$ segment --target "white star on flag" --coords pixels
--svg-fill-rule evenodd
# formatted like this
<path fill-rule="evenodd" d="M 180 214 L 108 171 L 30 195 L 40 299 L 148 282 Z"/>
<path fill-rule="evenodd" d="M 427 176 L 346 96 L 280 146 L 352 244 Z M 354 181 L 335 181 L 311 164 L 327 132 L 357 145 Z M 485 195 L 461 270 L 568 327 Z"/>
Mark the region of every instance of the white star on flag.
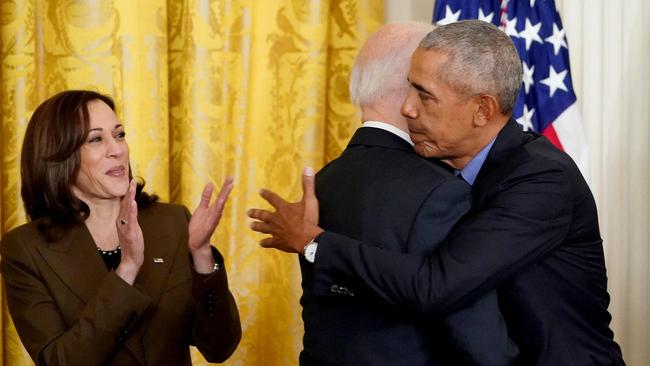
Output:
<path fill-rule="evenodd" d="M 537 0 L 530 0 L 530 4 L 531 8 L 535 6 L 535 1 Z"/>
<path fill-rule="evenodd" d="M 545 40 L 553 45 L 554 49 L 554 54 L 557 55 L 562 46 L 563 47 L 568 48 L 567 44 L 565 40 L 565 33 L 564 29 L 560 30 L 554 22 L 553 27 L 553 34 L 547 38 Z"/>
<path fill-rule="evenodd" d="M 529 93 L 529 91 L 530 87 L 534 84 L 534 80 L 533 76 L 535 68 L 535 65 L 533 65 L 529 68 L 526 62 L 522 62 L 523 67 L 523 71 L 522 80 L 524 84 L 525 89 L 525 93 Z"/>
<path fill-rule="evenodd" d="M 513 37 L 520 37 L 519 33 L 516 29 L 517 20 L 516 17 L 511 18 L 513 19 L 507 20 L 506 27 L 504 31 L 508 36 Z"/>
<path fill-rule="evenodd" d="M 478 19 L 485 22 L 490 23 L 492 23 L 492 18 L 493 20 L 494 13 L 490 13 L 486 15 L 484 14 L 482 9 L 479 8 Z"/>
<path fill-rule="evenodd" d="M 564 80 L 567 74 L 567 70 L 564 70 L 558 73 L 555 70 L 552 65 L 549 68 L 549 75 L 546 79 L 540 80 L 540 83 L 547 85 L 550 89 L 550 96 L 553 97 L 553 95 L 558 88 L 566 92 L 568 90 L 564 82 Z"/>
<path fill-rule="evenodd" d="M 532 117 L 535 111 L 535 109 L 528 110 L 528 106 L 524 104 L 524 111 L 521 117 L 516 120 L 523 128 L 524 131 L 533 131 L 534 129 L 532 122 Z"/>
<path fill-rule="evenodd" d="M 521 38 L 525 38 L 526 50 L 528 51 L 533 41 L 535 41 L 539 43 L 543 43 L 543 40 L 540 38 L 539 33 L 542 24 L 540 22 L 535 25 L 532 25 L 529 19 L 526 17 L 525 29 L 519 34 Z"/>
<path fill-rule="evenodd" d="M 439 20 L 438 20 L 436 24 L 443 25 L 450 24 L 458 21 L 459 18 L 462 10 L 458 10 L 458 11 L 454 13 L 449 6 L 446 6 L 445 13 L 445 17 Z"/>

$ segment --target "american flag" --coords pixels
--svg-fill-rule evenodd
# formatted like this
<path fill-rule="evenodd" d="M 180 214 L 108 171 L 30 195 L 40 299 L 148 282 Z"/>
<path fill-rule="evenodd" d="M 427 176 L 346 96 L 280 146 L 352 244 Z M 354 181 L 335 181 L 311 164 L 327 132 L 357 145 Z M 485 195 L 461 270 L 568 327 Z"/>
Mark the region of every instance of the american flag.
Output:
<path fill-rule="evenodd" d="M 514 109 L 513 116 L 524 130 L 532 130 L 542 133 L 559 148 L 569 153 L 586 177 L 588 165 L 586 140 L 581 122 L 581 117 L 572 85 L 569 61 L 568 46 L 564 29 L 553 0 L 436 0 L 433 19 L 435 24 L 442 25 L 466 19 L 479 19 L 496 25 L 512 38 L 523 64 L 523 84 Z"/>

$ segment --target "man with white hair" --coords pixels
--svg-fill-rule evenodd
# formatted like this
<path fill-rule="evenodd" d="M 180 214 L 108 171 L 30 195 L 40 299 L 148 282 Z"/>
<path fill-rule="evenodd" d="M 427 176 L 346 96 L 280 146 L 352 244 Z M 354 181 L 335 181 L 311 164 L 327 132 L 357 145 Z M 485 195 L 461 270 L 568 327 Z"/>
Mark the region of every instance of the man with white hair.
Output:
<path fill-rule="evenodd" d="M 575 164 L 568 155 L 554 147 L 546 138 L 533 132 L 523 132 L 511 115 L 521 83 L 522 65 L 512 40 L 495 26 L 478 20 L 466 20 L 437 27 L 424 38 L 412 56 L 408 77 L 411 87 L 402 107 L 402 113 L 407 119 L 410 136 L 419 155 L 444 161 L 472 186 L 472 209 L 439 250 L 424 256 L 402 254 L 384 250 L 374 243 L 389 243 L 390 238 L 363 242 L 314 225 L 314 209 L 318 204 L 313 194 L 313 176 L 304 175 L 305 201 L 296 205 L 284 205 L 282 199 L 269 192 L 262 192 L 278 211 L 252 212 L 262 221 L 252 226 L 272 235 L 261 244 L 291 252 L 302 252 L 306 242 L 318 242 L 313 269 L 313 294 L 325 293 L 332 279 L 346 278 L 384 300 L 411 312 L 425 314 L 444 314 L 497 288 L 500 308 L 507 325 L 509 335 L 519 348 L 515 365 L 624 365 L 620 349 L 609 326 L 611 316 L 608 311 L 607 275 L 594 198 Z M 301 215 L 295 215 L 295 208 L 302 209 Z"/>
<path fill-rule="evenodd" d="M 400 113 L 400 106 L 410 88 L 406 80 L 410 56 L 420 39 L 432 29 L 432 25 L 417 23 L 388 24 L 371 36 L 360 51 L 351 74 L 350 91 L 352 100 L 361 107 L 363 126 L 356 131 L 344 153 L 320 171 L 317 177 L 317 195 L 320 200 L 320 227 L 376 244 L 387 250 L 424 255 L 432 252 L 441 244 L 457 221 L 468 211 L 470 204 L 470 186 L 443 169 L 415 154 L 407 130 L 406 120 Z M 312 256 L 300 257 L 303 293 L 301 300 L 305 330 L 300 365 L 409 365 L 508 365 L 516 353 L 516 347 L 508 339 L 505 325 L 498 308 L 496 293 L 492 292 L 443 319 L 418 315 L 392 308 L 389 303 L 372 294 L 359 290 L 353 281 L 337 280 L 328 284 L 329 292 L 324 296 L 316 296 L 312 290 L 314 279 Z M 313 250 L 308 246 L 307 253 Z"/>

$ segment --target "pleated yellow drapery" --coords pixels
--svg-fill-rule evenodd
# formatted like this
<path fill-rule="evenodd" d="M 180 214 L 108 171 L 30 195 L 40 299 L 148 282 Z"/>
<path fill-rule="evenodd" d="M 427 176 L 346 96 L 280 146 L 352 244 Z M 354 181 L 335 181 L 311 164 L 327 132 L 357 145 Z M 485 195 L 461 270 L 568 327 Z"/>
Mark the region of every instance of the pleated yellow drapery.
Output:
<path fill-rule="evenodd" d="M 193 209 L 205 182 L 212 181 L 219 185 L 227 175 L 233 175 L 237 183 L 213 241 L 225 255 L 232 288 L 242 316 L 243 340 L 227 365 L 295 365 L 301 345 L 302 327 L 299 302 L 300 275 L 295 256 L 260 249 L 257 244 L 260 237 L 249 231 L 245 208 L 263 205 L 257 194 L 259 187 L 268 187 L 296 200 L 300 191 L 299 171 L 307 164 L 319 168 L 341 152 L 358 123 L 356 111 L 348 102 L 347 81 L 353 57 L 361 43 L 383 20 L 382 0 L 268 0 L 190 0 L 176 1 L 154 0 L 3 0 L 0 4 L 0 234 L 26 221 L 20 198 L 19 154 L 26 123 L 37 105 L 52 94 L 65 89 L 91 88 L 115 97 L 119 116 L 126 126 L 134 172 L 147 181 L 147 189 L 156 193 L 165 201 L 180 202 Z M 32 364 L 21 345 L 2 300 L 2 365 L 18 366 Z M 202 365 L 206 362 L 194 351 L 194 365 Z"/>

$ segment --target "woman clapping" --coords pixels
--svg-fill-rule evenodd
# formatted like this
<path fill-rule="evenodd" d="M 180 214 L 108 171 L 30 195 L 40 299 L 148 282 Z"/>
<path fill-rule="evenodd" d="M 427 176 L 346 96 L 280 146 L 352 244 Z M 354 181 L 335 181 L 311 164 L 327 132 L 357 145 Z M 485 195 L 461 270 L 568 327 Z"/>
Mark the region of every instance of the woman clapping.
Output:
<path fill-rule="evenodd" d="M 183 206 L 159 203 L 156 196 L 145 193 L 132 177 L 124 128 L 115 114 L 113 101 L 108 97 L 92 91 L 66 91 L 52 97 L 39 106 L 29 122 L 22 150 L 21 171 L 23 200 L 30 222 L 11 231 L 1 239 L 1 271 L 5 281 L 9 309 L 20 338 L 34 361 L 39 365 L 190 365 L 189 345 L 196 345 L 208 361 L 221 362 L 228 358 L 239 343 L 241 330 L 237 307 L 229 289 L 222 255 L 208 242 L 219 221 L 227 198 L 233 186 L 232 179 L 227 179 L 213 204 L 209 204 L 213 189 L 209 183 L 193 216 Z"/>

